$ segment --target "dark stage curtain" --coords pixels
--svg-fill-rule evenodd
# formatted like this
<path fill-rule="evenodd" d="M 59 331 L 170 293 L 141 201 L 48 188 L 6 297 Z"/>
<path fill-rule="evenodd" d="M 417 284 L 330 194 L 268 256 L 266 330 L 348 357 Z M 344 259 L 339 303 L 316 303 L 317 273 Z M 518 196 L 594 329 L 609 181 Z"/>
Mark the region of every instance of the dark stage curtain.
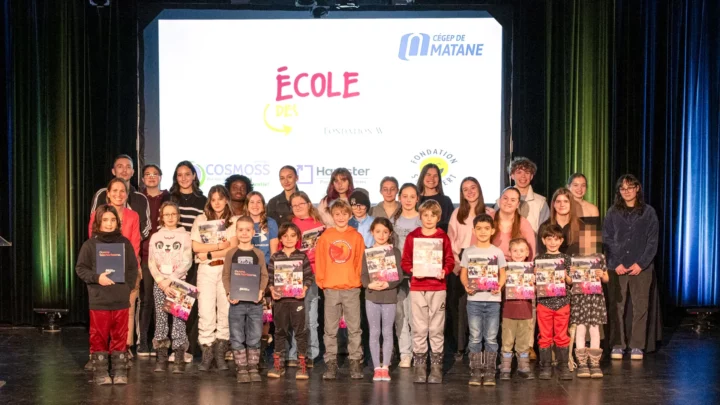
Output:
<path fill-rule="evenodd" d="M 645 198 L 657 211 L 660 222 L 660 245 L 656 261 L 657 277 L 665 307 L 720 305 L 720 263 L 718 235 L 720 184 L 720 36 L 717 25 L 720 20 L 720 8 L 717 0 L 695 1 L 617 1 L 616 9 L 618 54 L 614 66 L 614 74 L 617 80 L 614 90 L 615 120 L 612 142 L 613 179 L 625 172 L 636 173 L 644 186 Z"/>
<path fill-rule="evenodd" d="M 19 324 L 36 323 L 32 308 L 68 308 L 70 321 L 87 321 L 87 291 L 74 272 L 77 252 L 87 236 L 90 200 L 96 190 L 109 181 L 113 156 L 123 152 L 135 157 L 137 125 L 136 35 L 134 2 L 112 2 L 112 6 L 99 9 L 82 0 L 63 1 L 45 0 L 5 1 L 3 5 L 3 18 L 8 34 L 4 36 L 4 66 L 7 106 L 5 110 L 7 157 L 9 201 L 3 200 L 0 232 L 14 243 L 13 248 L 0 248 L 3 268 L 0 274 L 0 320 Z"/>

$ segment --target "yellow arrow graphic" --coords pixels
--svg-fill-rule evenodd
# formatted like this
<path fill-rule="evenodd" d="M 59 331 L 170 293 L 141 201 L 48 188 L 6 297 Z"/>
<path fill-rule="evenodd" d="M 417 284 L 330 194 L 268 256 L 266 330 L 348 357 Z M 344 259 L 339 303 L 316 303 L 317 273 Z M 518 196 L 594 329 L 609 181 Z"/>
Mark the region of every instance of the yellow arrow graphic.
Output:
<path fill-rule="evenodd" d="M 292 127 L 289 126 L 284 124 L 282 129 L 273 127 L 267 120 L 266 115 L 267 111 L 271 104 L 267 104 L 264 110 L 263 119 L 264 117 L 264 122 L 267 128 L 275 132 L 278 132 L 283 133 L 287 136 L 291 131 Z"/>

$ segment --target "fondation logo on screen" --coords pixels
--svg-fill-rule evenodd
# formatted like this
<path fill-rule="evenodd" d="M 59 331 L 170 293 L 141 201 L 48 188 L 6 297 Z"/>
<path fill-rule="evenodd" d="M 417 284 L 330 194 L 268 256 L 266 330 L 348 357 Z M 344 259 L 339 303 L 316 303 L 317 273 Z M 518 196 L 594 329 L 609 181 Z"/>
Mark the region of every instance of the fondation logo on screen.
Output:
<path fill-rule="evenodd" d="M 424 33 L 408 33 L 401 37 L 398 55 L 399 59 L 409 62 L 409 58 L 424 57 L 459 56 L 482 56 L 484 43 L 467 43 L 465 34 L 435 34 L 431 35 Z"/>

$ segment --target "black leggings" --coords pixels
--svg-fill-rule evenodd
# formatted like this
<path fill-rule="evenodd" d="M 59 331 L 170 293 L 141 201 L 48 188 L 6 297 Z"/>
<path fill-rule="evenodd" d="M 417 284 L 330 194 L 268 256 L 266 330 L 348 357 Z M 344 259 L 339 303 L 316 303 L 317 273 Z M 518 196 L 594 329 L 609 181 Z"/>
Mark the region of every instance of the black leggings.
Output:
<path fill-rule="evenodd" d="M 142 277 L 143 277 L 140 290 L 140 314 L 139 323 L 140 328 L 139 333 L 141 342 L 148 342 L 153 338 L 147 334 L 149 334 L 150 328 L 154 320 L 154 310 L 155 312 L 153 290 L 154 280 L 149 270 L 147 259 L 141 261 Z"/>

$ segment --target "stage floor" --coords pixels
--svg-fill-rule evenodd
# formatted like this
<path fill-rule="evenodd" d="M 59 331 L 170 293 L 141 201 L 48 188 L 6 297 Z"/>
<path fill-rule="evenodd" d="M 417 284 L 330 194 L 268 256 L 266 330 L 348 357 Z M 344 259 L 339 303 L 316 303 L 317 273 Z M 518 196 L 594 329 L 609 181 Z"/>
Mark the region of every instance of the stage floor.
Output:
<path fill-rule="evenodd" d="M 349 405 L 380 404 L 561 404 L 620 404 L 627 405 L 672 403 L 695 404 L 720 404 L 720 331 L 716 330 L 699 335 L 682 328 L 664 330 L 666 338 L 658 353 L 650 354 L 641 362 L 603 360 L 603 369 L 606 374 L 603 380 L 577 379 L 570 381 L 522 381 L 515 378 L 510 382 L 499 381 L 496 387 L 471 387 L 467 385 L 468 374 L 467 359 L 464 364 L 453 364 L 449 358 L 445 365 L 445 382 L 441 385 L 416 385 L 412 382 L 410 369 L 391 369 L 392 382 L 374 383 L 371 378 L 372 370 L 367 366 L 365 379 L 361 381 L 349 380 L 347 368 L 341 368 L 340 378 L 333 382 L 322 381 L 323 364 L 313 370 L 310 381 L 295 382 L 293 368 L 283 379 L 251 384 L 237 384 L 233 371 L 201 373 L 196 371 L 197 357 L 191 371 L 181 375 L 153 373 L 154 359 L 136 359 L 136 366 L 130 370 L 128 386 L 94 386 L 90 381 L 90 374 L 81 369 L 87 359 L 87 334 L 84 328 L 65 328 L 59 335 L 48 335 L 29 329 L 0 329 L 0 380 L 7 382 L 0 389 L 0 404 L 140 404 L 144 403 L 290 405 L 296 404 Z"/>

